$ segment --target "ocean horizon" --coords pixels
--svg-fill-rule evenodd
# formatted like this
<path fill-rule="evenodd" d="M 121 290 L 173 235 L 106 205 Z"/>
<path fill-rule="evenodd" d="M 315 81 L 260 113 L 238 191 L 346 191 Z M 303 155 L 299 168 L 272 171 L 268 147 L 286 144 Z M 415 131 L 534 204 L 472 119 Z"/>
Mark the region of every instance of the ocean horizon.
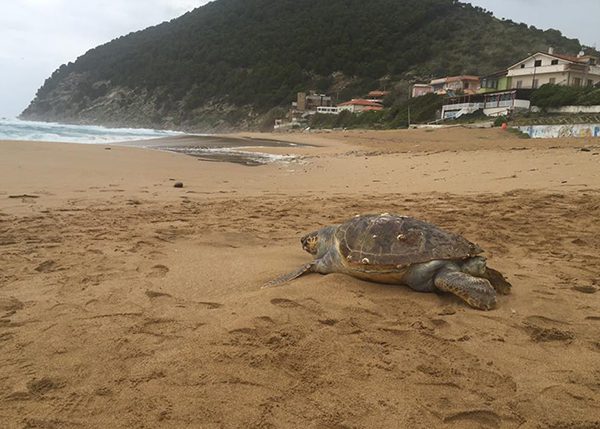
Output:
<path fill-rule="evenodd" d="M 91 125 L 75 125 L 50 122 L 26 121 L 14 118 L 1 118 L 0 123 L 0 140 L 55 142 L 89 144 L 105 144 L 145 140 L 188 135 L 179 131 L 136 128 L 113 128 Z"/>

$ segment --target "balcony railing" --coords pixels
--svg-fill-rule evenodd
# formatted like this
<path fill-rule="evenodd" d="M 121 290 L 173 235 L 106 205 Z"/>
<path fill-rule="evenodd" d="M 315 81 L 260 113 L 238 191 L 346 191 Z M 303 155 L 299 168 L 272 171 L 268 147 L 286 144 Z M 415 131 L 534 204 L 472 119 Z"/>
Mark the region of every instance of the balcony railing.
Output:
<path fill-rule="evenodd" d="M 478 103 L 470 103 L 448 104 L 443 106 L 443 107 L 446 111 L 449 110 L 457 110 L 470 109 L 475 110 L 483 108 L 483 103 L 476 102 Z"/>
<path fill-rule="evenodd" d="M 534 74 L 557 73 L 567 71 L 567 65 L 563 64 L 554 65 L 534 67 L 530 67 L 513 69 L 508 71 L 508 76 L 530 76 Z"/>

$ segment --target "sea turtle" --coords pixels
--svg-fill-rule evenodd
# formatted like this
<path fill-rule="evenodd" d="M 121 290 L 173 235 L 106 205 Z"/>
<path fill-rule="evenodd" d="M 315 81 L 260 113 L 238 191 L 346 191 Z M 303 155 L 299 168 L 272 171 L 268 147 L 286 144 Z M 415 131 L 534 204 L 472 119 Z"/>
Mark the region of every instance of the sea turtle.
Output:
<path fill-rule="evenodd" d="M 328 226 L 304 236 L 301 241 L 304 250 L 315 256 L 313 261 L 292 272 L 267 283 L 265 287 L 277 286 L 310 272 L 325 274 L 334 273 L 343 273 L 365 280 L 390 284 L 403 284 L 422 292 L 436 292 L 440 291 L 453 293 L 477 309 L 490 310 L 496 305 L 496 293 L 509 294 L 511 286 L 499 272 L 486 266 L 486 258 L 479 256 L 483 251 L 480 247 L 458 235 L 443 230 L 432 224 L 411 217 L 386 214 L 358 216 L 340 225 Z"/>

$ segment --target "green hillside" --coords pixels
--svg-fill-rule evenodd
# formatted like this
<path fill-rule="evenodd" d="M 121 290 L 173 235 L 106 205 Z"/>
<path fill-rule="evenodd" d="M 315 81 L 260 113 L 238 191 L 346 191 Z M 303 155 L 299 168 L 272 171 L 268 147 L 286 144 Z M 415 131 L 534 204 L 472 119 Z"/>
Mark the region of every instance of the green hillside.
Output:
<path fill-rule="evenodd" d="M 120 38 L 91 50 L 72 63 L 60 67 L 44 84 L 31 104 L 23 113 L 22 118 L 113 125 L 170 127 L 205 129 L 227 126 L 251 127 L 272 107 L 289 105 L 298 91 L 312 89 L 332 92 L 342 99 L 379 87 L 383 78 L 389 89 L 396 82 L 465 73 L 480 74 L 504 68 L 532 52 L 553 46 L 557 52 L 578 52 L 581 44 L 576 40 L 564 38 L 557 30 L 542 31 L 525 25 L 497 19 L 483 9 L 451 0 L 218 0 L 171 21 Z"/>

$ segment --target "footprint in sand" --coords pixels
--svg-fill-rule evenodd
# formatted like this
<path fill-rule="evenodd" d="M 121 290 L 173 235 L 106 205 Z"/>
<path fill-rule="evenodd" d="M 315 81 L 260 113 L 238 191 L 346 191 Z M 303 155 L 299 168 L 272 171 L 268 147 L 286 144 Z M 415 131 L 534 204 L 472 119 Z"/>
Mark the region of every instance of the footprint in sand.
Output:
<path fill-rule="evenodd" d="M 167 293 L 156 291 L 151 290 L 147 290 L 145 293 L 148 298 L 153 299 L 159 299 L 163 298 L 171 302 L 179 307 L 196 306 L 202 309 L 213 310 L 218 309 L 223 307 L 223 304 L 214 302 L 205 302 L 187 301 L 176 298 L 171 295 Z"/>
<path fill-rule="evenodd" d="M 52 260 L 48 260 L 38 265 L 35 269 L 35 271 L 42 273 L 49 273 L 54 272 L 59 270 L 59 268 L 56 262 Z"/>
<path fill-rule="evenodd" d="M 294 301 L 288 299 L 282 298 L 277 298 L 270 300 L 271 304 L 281 307 L 286 308 L 292 308 L 301 307 L 301 305 Z"/>
<path fill-rule="evenodd" d="M 270 326 L 275 324 L 276 323 L 271 317 L 267 316 L 262 316 L 255 318 L 255 323 L 256 325 L 265 326 Z"/>
<path fill-rule="evenodd" d="M 593 286 L 577 285 L 578 286 L 573 286 L 572 289 L 578 292 L 586 294 L 593 294 L 597 292 L 599 290 Z"/>
<path fill-rule="evenodd" d="M 529 316 L 524 323 L 526 329 L 529 333 L 532 341 L 537 342 L 563 341 L 568 343 L 575 339 L 574 333 L 566 329 L 565 326 L 569 326 L 569 323 L 544 317 L 545 316 Z"/>
<path fill-rule="evenodd" d="M 152 267 L 150 272 L 147 276 L 147 277 L 152 278 L 163 278 L 168 274 L 170 270 L 167 266 L 163 265 L 156 265 Z"/>
<path fill-rule="evenodd" d="M 154 291 L 148 290 L 145 292 L 146 296 L 147 296 L 152 299 L 159 298 L 172 298 L 172 295 L 165 293 Z"/>
<path fill-rule="evenodd" d="M 16 298 L 12 297 L 0 297 L 0 316 L 7 317 L 14 315 L 18 310 L 24 309 L 24 304 Z"/>
<path fill-rule="evenodd" d="M 444 418 L 444 423 L 455 424 L 460 427 L 464 427 L 470 424 L 475 424 L 480 427 L 491 428 L 499 428 L 501 423 L 501 418 L 495 412 L 486 410 L 470 410 L 457 413 Z"/>
<path fill-rule="evenodd" d="M 42 396 L 47 393 L 51 391 L 60 389 L 64 387 L 65 383 L 62 381 L 48 377 L 44 377 L 40 379 L 34 379 L 27 383 L 27 388 L 30 394 L 37 396 Z"/>
<path fill-rule="evenodd" d="M 223 307 L 223 304 L 212 302 L 195 302 L 192 304 L 194 304 L 205 307 L 205 308 L 209 310 L 214 310 Z"/>
<path fill-rule="evenodd" d="M 258 332 L 256 328 L 238 328 L 229 331 L 229 334 L 238 334 L 256 336 Z"/>

